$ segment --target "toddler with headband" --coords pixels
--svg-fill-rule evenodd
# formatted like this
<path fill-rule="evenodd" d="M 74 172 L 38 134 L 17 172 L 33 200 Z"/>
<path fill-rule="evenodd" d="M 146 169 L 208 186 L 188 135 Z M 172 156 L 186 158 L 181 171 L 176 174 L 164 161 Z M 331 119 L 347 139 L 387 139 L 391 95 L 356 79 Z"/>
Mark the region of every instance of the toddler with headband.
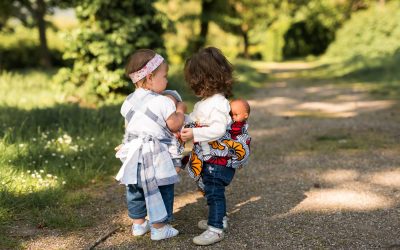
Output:
<path fill-rule="evenodd" d="M 166 96 L 164 92 L 167 86 L 168 65 L 163 57 L 148 49 L 141 49 L 134 53 L 130 58 L 126 68 L 126 73 L 135 85 L 136 90 L 126 98 L 121 108 L 121 113 L 125 120 L 125 130 L 124 143 L 117 150 L 116 157 L 122 161 L 122 166 L 115 178 L 127 187 L 126 193 L 128 212 L 129 217 L 133 219 L 132 234 L 139 237 L 151 231 L 151 240 L 161 240 L 176 236 L 179 232 L 169 224 L 172 219 L 174 196 L 174 184 L 179 181 L 178 173 L 180 168 L 174 162 L 169 151 L 170 145 L 174 144 L 174 132 L 178 132 L 183 125 L 186 108 L 185 103 L 180 100 L 175 101 Z M 178 94 L 174 92 L 167 95 Z"/>

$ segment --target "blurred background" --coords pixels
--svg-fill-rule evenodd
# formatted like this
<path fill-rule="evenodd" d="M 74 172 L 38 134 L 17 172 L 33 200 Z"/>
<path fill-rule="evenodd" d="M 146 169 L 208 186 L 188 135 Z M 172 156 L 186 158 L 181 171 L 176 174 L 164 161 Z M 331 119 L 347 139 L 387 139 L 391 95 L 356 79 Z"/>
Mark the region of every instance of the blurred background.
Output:
<path fill-rule="evenodd" d="M 312 64 L 312 69 L 300 75 L 310 79 L 339 79 L 368 87 L 369 92 L 380 97 L 399 99 L 400 93 L 400 2 L 396 0 L 160 0 L 72 0 L 1 0 L 0 6 L 0 229 L 4 230 L 16 219 L 24 220 L 38 227 L 63 228 L 69 229 L 84 227 L 90 224 L 90 216 L 76 213 L 78 209 L 94 198 L 84 188 L 101 186 L 110 183 L 120 164 L 114 158 L 113 148 L 122 140 L 123 122 L 119 114 L 120 105 L 124 97 L 134 88 L 123 73 L 128 56 L 138 48 L 151 48 L 165 56 L 170 64 L 169 88 L 178 90 L 191 107 L 196 100 L 183 81 L 182 69 L 186 58 L 204 46 L 219 47 L 234 65 L 237 82 L 235 96 L 248 97 L 272 78 L 263 65 L 273 62 L 297 61 Z M 5 234 L 0 233 L 0 243 L 12 248 L 19 244 Z"/>

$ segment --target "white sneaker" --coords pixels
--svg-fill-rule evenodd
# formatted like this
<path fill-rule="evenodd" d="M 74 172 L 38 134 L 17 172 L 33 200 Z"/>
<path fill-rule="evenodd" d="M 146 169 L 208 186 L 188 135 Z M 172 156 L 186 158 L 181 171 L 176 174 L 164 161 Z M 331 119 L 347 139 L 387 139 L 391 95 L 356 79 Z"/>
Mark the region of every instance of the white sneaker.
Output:
<path fill-rule="evenodd" d="M 150 226 L 148 221 L 147 220 L 142 224 L 133 224 L 132 227 L 132 234 L 135 236 L 141 236 L 145 234 L 150 231 Z"/>
<path fill-rule="evenodd" d="M 151 240 L 160 240 L 169 238 L 174 237 L 179 234 L 179 231 L 172 227 L 171 225 L 167 224 L 166 225 L 158 229 L 153 227 L 151 229 Z"/>
<path fill-rule="evenodd" d="M 200 235 L 193 238 L 193 243 L 197 245 L 201 245 L 204 246 L 213 244 L 222 240 L 223 240 L 224 236 L 223 230 L 221 229 L 219 229 L 209 226 L 209 228 Z"/>
<path fill-rule="evenodd" d="M 207 230 L 208 228 L 208 221 L 206 220 L 202 220 L 198 222 L 198 228 L 203 230 Z M 229 217 L 225 216 L 223 218 L 223 230 L 227 230 L 228 228 L 228 218 Z"/>

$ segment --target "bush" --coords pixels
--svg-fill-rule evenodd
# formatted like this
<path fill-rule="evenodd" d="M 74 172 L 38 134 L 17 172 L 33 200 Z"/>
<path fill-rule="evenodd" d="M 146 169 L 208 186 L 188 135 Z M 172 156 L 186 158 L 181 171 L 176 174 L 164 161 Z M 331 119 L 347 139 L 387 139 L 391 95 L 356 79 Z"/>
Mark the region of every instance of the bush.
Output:
<path fill-rule="evenodd" d="M 400 13 L 399 9 L 400 5 L 398 2 L 392 2 L 385 7 L 377 6 L 373 7 L 368 10 L 357 13 L 352 16 L 351 20 L 346 23 L 337 33 L 336 40 L 329 48 L 325 56 L 326 59 L 335 59 L 343 61 L 348 61 L 352 60 L 357 61 L 363 60 L 363 66 L 375 66 L 382 63 L 380 59 L 392 57 L 400 47 Z"/>
<path fill-rule="evenodd" d="M 81 0 L 79 5 L 76 9 L 77 16 L 79 21 L 79 27 L 72 32 L 64 56 L 65 59 L 71 59 L 74 63 L 72 68 L 65 68 L 61 69 L 57 77 L 57 81 L 64 84 L 72 84 L 78 88 L 77 93 L 83 98 L 89 95 L 95 94 L 103 97 L 107 96 L 111 93 L 127 89 L 128 82 L 124 75 L 124 68 L 130 54 L 140 48 L 156 49 L 159 54 L 165 52 L 162 36 L 164 32 L 163 21 L 162 16 L 158 15 L 152 4 L 155 1 L 134 1 L 126 0 L 120 1 L 100 0 L 95 2 L 88 0 Z"/>

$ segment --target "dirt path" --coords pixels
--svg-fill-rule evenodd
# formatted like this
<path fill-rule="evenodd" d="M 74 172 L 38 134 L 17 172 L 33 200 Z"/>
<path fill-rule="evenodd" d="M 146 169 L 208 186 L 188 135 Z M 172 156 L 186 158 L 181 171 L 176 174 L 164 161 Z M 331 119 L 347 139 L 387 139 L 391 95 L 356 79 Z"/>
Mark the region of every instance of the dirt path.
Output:
<path fill-rule="evenodd" d="M 400 248 L 400 105 L 394 101 L 373 99 L 360 89 L 334 85 L 326 82 L 310 83 L 303 80 L 289 78 L 292 71 L 308 68 L 308 64 L 268 64 L 263 70 L 272 72 L 277 79 L 256 92 L 251 102 L 252 110 L 250 119 L 253 155 L 249 167 L 238 172 L 227 191 L 230 227 L 225 240 L 214 247 L 225 249 L 287 249 L 312 248 Z M 180 235 L 174 239 L 153 243 L 148 237 L 135 238 L 130 235 L 130 221 L 125 212 L 123 188 L 113 184 L 102 193 L 98 205 L 99 220 L 95 227 L 79 232 L 68 233 L 49 231 L 44 231 L 34 238 L 26 241 L 26 247 L 33 249 L 69 249 L 88 248 L 102 235 L 117 226 L 122 228 L 99 244 L 95 249 L 187 249 L 196 248 L 192 243 L 192 238 L 202 232 L 196 226 L 198 220 L 206 217 L 207 213 L 205 200 L 195 192 L 191 180 L 185 176 L 176 189 L 175 216 L 174 226 L 180 230 Z"/>

